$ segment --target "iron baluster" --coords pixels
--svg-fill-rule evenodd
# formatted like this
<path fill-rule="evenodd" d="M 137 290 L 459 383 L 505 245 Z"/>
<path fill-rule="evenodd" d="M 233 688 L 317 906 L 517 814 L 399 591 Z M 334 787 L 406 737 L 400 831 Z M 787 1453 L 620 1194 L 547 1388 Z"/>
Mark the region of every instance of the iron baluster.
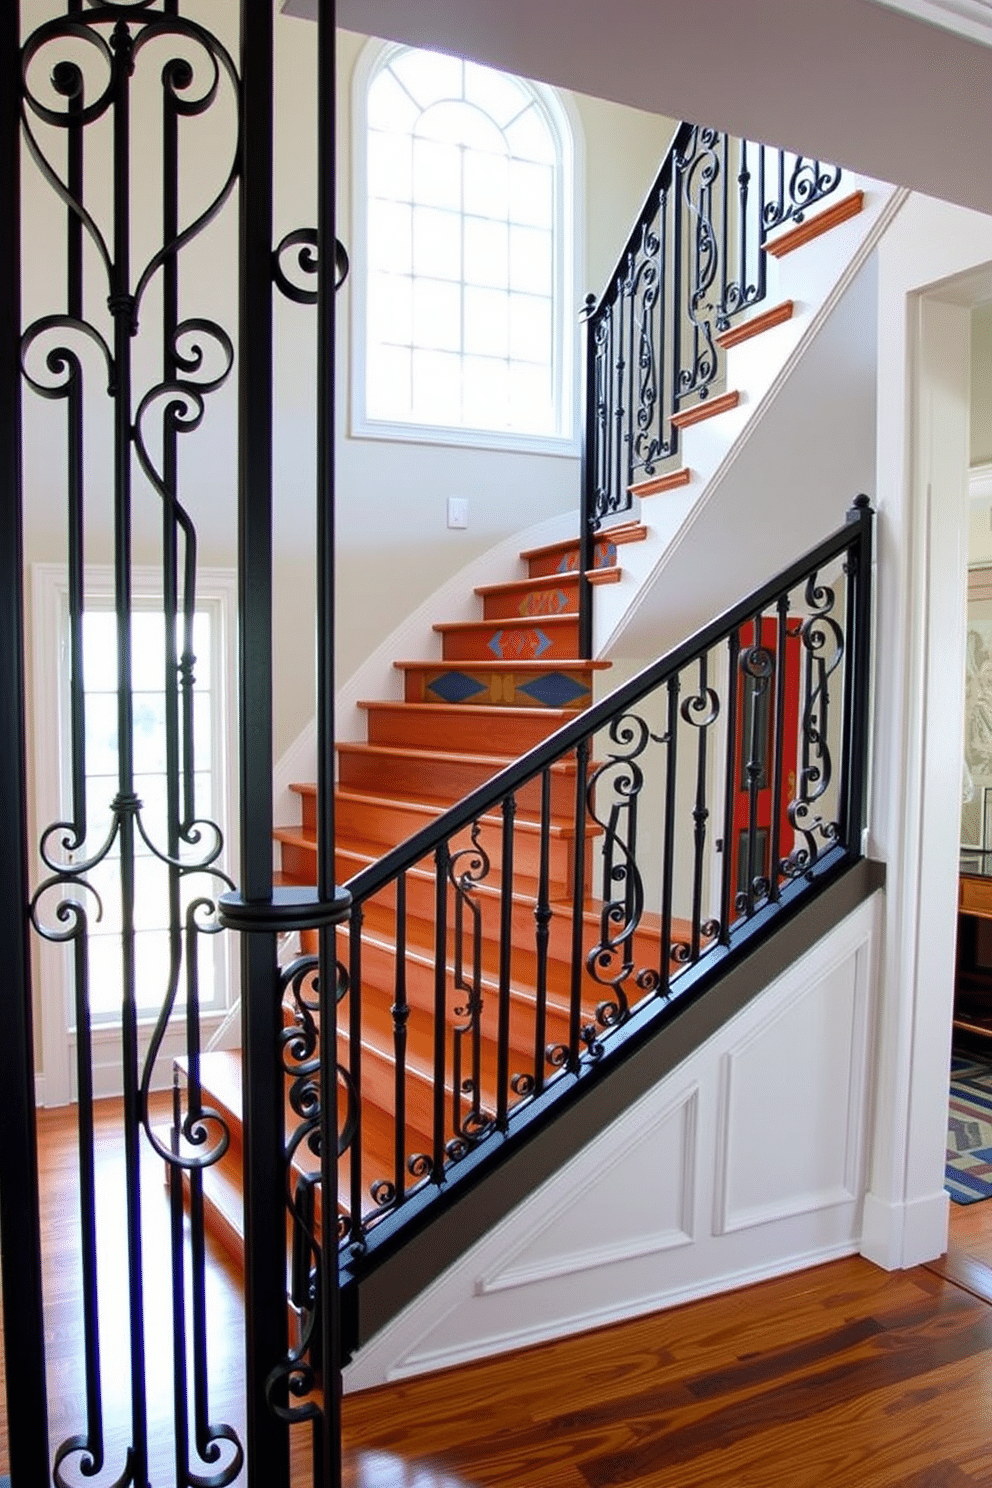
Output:
<path fill-rule="evenodd" d="M 770 842 L 768 855 L 769 871 L 769 898 L 776 903 L 780 896 L 780 880 L 781 824 L 783 789 L 783 762 L 785 750 L 787 657 L 789 596 L 785 594 L 780 597 L 777 606 L 776 631 L 774 741 Z"/>
<path fill-rule="evenodd" d="M 435 896 L 434 917 L 434 1047 L 431 1176 L 436 1184 L 444 1182 L 445 1137 L 445 1102 L 447 1007 L 447 897 L 450 856 L 448 842 L 437 845 L 434 856 Z"/>
<path fill-rule="evenodd" d="M 564 1050 L 559 1047 L 552 1053 L 552 1063 L 574 1071 L 578 1065 L 582 1012 L 583 919 L 585 904 L 585 834 L 587 778 L 589 759 L 589 740 L 581 739 L 576 748 L 576 766 L 571 916 L 572 924 L 568 1046 Z"/>
<path fill-rule="evenodd" d="M 737 755 L 736 749 L 738 674 L 740 647 L 740 633 L 736 629 L 727 637 L 728 655 L 728 674 L 725 740 L 724 821 L 721 906 L 720 915 L 723 927 L 719 942 L 726 946 L 730 944 L 730 932 L 733 919 L 734 895 L 732 868 L 735 856 L 734 825 L 734 794 L 736 789 Z"/>
<path fill-rule="evenodd" d="M 693 857 L 691 934 L 687 958 L 694 963 L 699 959 L 702 935 L 702 904 L 707 826 L 710 814 L 707 789 L 709 728 L 720 715 L 720 702 L 716 693 L 709 685 L 709 656 L 704 652 L 699 657 L 696 690 L 683 700 L 680 709 L 682 720 L 697 729 L 696 771 L 696 786 L 693 810 Z"/>
<path fill-rule="evenodd" d="M 407 1025 L 409 1014 L 406 980 L 406 896 L 407 875 L 403 872 L 396 881 L 396 925 L 394 1001 L 392 1011 L 394 1034 L 395 1088 L 394 1107 L 394 1169 L 393 1202 L 402 1203 L 405 1191 L 406 1069 Z"/>
<path fill-rule="evenodd" d="M 509 1092 L 509 1061 L 513 888 L 514 860 L 514 825 L 516 817 L 516 799 L 512 794 L 505 797 L 501 805 L 500 943 L 498 985 L 496 1100 L 496 1126 L 501 1132 L 506 1132 Z"/>
<path fill-rule="evenodd" d="M 551 797 L 551 768 L 545 767 L 541 774 L 540 837 L 537 897 L 534 910 L 536 957 L 536 994 L 534 1048 L 534 1092 L 539 1093 L 544 1088 L 547 1053 L 547 1008 L 548 954 L 552 913 L 549 891 L 549 864 Z"/>
<path fill-rule="evenodd" d="M 661 930 L 658 992 L 662 995 L 668 994 L 671 979 L 672 945 L 672 928 L 671 924 L 673 900 L 677 778 L 678 757 L 677 753 L 680 679 L 678 672 L 667 680 L 667 702 L 666 732 L 661 741 L 665 746 L 666 759 L 662 877 Z"/>
<path fill-rule="evenodd" d="M 364 914 L 361 905 L 355 904 L 351 910 L 349 923 L 348 1006 L 348 1030 L 347 1055 L 349 1083 L 356 1093 L 361 1093 L 363 1066 L 361 1030 L 364 982 L 362 954 L 362 929 Z M 361 1144 L 362 1116 L 360 1099 L 356 1111 L 356 1139 L 348 1145 L 350 1203 L 349 1240 L 360 1245 L 362 1205 L 362 1155 Z M 339 1032 L 336 1021 L 336 1009 L 340 1000 L 334 1004 L 334 1021 L 324 1034 L 325 1043 L 329 1040 L 334 1051 L 333 1084 L 338 1082 L 336 1063 L 339 1057 L 337 1047 Z M 343 1150 L 339 1133 L 335 1131 L 335 1149 Z"/>

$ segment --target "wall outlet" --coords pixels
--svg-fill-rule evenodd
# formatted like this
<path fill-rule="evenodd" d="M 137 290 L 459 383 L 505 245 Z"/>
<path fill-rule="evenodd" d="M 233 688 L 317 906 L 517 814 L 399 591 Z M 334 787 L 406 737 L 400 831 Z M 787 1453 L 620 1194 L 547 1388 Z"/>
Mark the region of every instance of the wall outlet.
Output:
<path fill-rule="evenodd" d="M 447 525 L 449 529 L 466 529 L 468 525 L 468 498 L 449 497 L 447 504 Z"/>

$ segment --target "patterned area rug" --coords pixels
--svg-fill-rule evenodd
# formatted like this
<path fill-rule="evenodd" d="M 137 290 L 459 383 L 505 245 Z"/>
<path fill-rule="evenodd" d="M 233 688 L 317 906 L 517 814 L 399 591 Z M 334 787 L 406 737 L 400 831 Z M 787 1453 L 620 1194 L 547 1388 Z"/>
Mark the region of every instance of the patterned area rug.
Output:
<path fill-rule="evenodd" d="M 965 1204 L 992 1197 L 992 1062 L 969 1055 L 953 1054 L 952 1059 L 945 1178 L 945 1186 L 954 1202 Z"/>

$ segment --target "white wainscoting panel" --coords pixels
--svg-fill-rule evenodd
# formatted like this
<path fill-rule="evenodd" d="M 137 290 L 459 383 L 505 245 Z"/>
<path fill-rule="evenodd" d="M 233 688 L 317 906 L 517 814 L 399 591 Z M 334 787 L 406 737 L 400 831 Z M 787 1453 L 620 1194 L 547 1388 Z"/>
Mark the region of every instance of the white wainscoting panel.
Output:
<path fill-rule="evenodd" d="M 360 1351 L 345 1372 L 346 1390 L 359 1389 L 603 1324 L 808 1266 L 859 1250 L 865 1182 L 877 937 L 882 896 L 878 893 L 826 936 L 699 1049 L 569 1161 L 536 1193 L 471 1248 Z"/>

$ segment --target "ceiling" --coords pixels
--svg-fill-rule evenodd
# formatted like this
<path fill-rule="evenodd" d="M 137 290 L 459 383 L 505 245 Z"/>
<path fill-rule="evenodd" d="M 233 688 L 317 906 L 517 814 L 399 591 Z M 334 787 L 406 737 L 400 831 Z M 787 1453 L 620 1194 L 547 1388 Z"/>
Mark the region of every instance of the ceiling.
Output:
<path fill-rule="evenodd" d="M 860 169 L 865 173 L 992 213 L 992 48 L 868 0 L 714 0 L 676 5 L 668 0 L 417 0 L 337 0 L 337 23 L 346 29 L 420 45 L 432 45 L 544 81 L 671 116 L 693 119 Z M 315 14 L 317 0 L 285 0 L 281 8 L 293 15 Z"/>

